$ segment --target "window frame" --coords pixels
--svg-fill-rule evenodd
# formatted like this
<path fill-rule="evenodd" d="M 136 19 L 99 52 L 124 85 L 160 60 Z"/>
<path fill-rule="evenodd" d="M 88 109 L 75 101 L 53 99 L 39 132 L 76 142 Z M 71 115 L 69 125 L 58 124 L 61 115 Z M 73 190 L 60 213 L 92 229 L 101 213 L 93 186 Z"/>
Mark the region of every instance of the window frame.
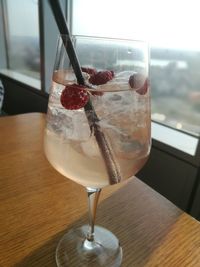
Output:
<path fill-rule="evenodd" d="M 190 155 L 190 154 L 183 151 L 174 147 L 169 143 L 166 143 L 162 142 L 158 139 L 156 139 L 152 134 L 152 145 L 158 149 L 175 157 L 176 158 L 181 159 L 181 160 L 191 164 L 193 166 L 198 168 L 199 166 L 200 168 L 200 138 L 198 137 L 194 136 L 192 137 L 198 140 L 198 142 L 196 148 L 195 155 Z M 174 131 L 178 132 L 177 133 L 178 138 L 181 138 L 181 131 L 170 127 L 165 125 L 160 125 L 168 132 L 169 136 L 171 134 L 171 130 Z M 152 125 L 155 124 L 159 124 L 159 123 L 152 121 Z M 190 136 L 190 134 L 186 133 L 186 135 Z"/>
<path fill-rule="evenodd" d="M 5 16 L 5 5 L 4 0 L 0 0 L 0 54 L 1 58 L 0 65 L 1 70 L 3 68 L 8 68 L 8 55 L 6 47 L 7 47 L 7 43 L 6 28 L 7 28 Z"/>
<path fill-rule="evenodd" d="M 0 55 L 3 60 L 3 62 L 0 66 L 0 76 L 5 77 L 9 79 L 13 79 L 13 81 L 15 81 L 24 85 L 26 85 L 37 93 L 44 95 L 44 92 L 41 79 L 39 79 L 33 78 L 27 75 L 24 75 L 18 72 L 11 69 L 10 70 L 9 54 L 8 56 L 9 46 L 9 33 L 7 11 L 7 7 L 6 0 L 0 0 L 0 9 L 2 13 L 2 15 L 0 18 L 0 24 L 2 25 L 0 28 L 0 47 L 2 48 L 0 51 Z M 39 40 L 40 50 L 41 51 L 41 49 L 40 36 L 39 36 Z M 41 26 L 39 26 L 39 35 L 40 35 L 40 31 Z M 41 53 L 40 51 L 40 61 L 41 59 Z M 40 71 L 40 77 L 41 75 L 41 69 Z M 40 83 L 40 86 L 37 85 Z"/>

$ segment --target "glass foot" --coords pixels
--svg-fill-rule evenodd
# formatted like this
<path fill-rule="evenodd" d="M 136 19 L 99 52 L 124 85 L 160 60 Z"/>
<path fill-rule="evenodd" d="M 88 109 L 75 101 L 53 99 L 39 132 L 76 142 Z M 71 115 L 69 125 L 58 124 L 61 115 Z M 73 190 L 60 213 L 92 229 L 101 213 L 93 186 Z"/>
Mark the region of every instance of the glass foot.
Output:
<path fill-rule="evenodd" d="M 121 248 L 118 240 L 113 233 L 104 228 L 97 226 L 95 228 L 95 241 L 89 241 L 85 240 L 86 234 L 87 236 L 88 226 L 86 225 L 76 229 L 71 230 L 63 236 L 58 245 L 56 251 L 56 262 L 58 267 L 62 267 L 66 266 L 75 267 L 120 267 L 122 260 L 122 248 Z"/>

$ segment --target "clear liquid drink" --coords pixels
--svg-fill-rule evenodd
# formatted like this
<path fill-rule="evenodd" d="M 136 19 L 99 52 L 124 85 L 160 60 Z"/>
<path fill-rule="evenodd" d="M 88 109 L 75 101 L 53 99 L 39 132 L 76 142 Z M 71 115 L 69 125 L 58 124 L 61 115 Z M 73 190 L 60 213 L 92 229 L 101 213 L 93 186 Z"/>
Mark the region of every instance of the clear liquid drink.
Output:
<path fill-rule="evenodd" d="M 70 266 L 75 267 L 120 267 L 122 262 L 122 248 L 117 237 L 108 229 L 95 225 L 96 209 L 101 190 L 105 186 L 121 182 L 136 174 L 144 165 L 148 157 L 151 145 L 150 122 L 150 100 L 148 46 L 145 42 L 137 41 L 77 36 L 73 36 L 74 46 L 72 44 L 72 38 L 68 35 L 61 35 L 58 42 L 47 115 L 47 122 L 44 135 L 44 148 L 47 159 L 56 170 L 66 177 L 84 186 L 87 190 L 89 213 L 89 225 L 71 229 L 60 240 L 56 250 L 56 262 L 58 267 Z"/>
<path fill-rule="evenodd" d="M 110 184 L 105 162 L 93 132 L 89 124 L 84 108 L 76 110 L 68 110 L 63 107 L 60 102 L 61 93 L 71 78 L 73 84 L 73 73 L 61 71 L 54 72 L 48 111 L 47 125 L 45 133 L 45 152 L 48 159 L 55 169 L 66 177 L 84 186 L 88 187 L 101 188 Z M 99 119 L 98 123 L 102 132 L 104 133 L 108 142 L 121 177 L 122 181 L 136 174 L 145 163 L 149 153 L 150 145 L 150 114 L 149 95 L 148 88 L 146 94 L 141 94 L 134 90 L 132 90 L 128 84 L 129 72 L 123 72 L 118 74 L 109 82 L 95 90 L 87 89 L 89 93 L 92 104 Z"/>

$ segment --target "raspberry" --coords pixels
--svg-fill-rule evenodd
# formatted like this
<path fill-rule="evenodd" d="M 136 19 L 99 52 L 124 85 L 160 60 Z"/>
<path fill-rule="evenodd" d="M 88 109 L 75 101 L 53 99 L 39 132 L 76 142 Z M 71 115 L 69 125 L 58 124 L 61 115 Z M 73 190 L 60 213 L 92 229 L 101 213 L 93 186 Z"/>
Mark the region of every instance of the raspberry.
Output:
<path fill-rule="evenodd" d="M 62 92 L 60 100 L 63 107 L 70 110 L 75 110 L 84 107 L 87 102 L 88 102 L 89 98 L 87 91 L 84 89 L 87 87 L 75 84 L 71 84 L 73 85 L 67 85 L 63 91 Z"/>
<path fill-rule="evenodd" d="M 142 87 L 135 91 L 141 95 L 145 95 L 146 94 L 148 89 L 149 83 L 148 79 L 146 79 Z"/>
<path fill-rule="evenodd" d="M 148 89 L 148 79 L 146 79 L 144 80 L 145 77 L 141 74 L 137 73 L 134 74 L 129 77 L 129 84 L 131 88 L 136 90 L 136 92 L 142 95 L 146 94 L 146 93 Z"/>
<path fill-rule="evenodd" d="M 88 74 L 93 75 L 97 73 L 96 69 L 91 68 L 87 67 L 81 67 L 81 69 L 82 71 L 87 73 Z"/>
<path fill-rule="evenodd" d="M 98 73 L 92 75 L 89 80 L 90 83 L 94 85 L 100 85 L 104 84 L 113 79 L 114 75 L 114 72 L 112 71 L 101 71 L 97 72 Z"/>

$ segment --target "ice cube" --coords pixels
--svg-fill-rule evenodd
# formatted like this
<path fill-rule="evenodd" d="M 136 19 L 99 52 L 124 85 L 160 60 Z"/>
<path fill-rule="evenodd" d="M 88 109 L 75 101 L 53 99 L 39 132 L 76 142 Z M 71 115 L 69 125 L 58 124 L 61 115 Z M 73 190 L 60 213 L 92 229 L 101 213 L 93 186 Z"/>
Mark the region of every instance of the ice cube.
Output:
<path fill-rule="evenodd" d="M 110 129 L 108 134 L 111 141 L 111 144 L 115 153 L 115 154 L 117 157 L 126 158 L 130 159 L 137 158 L 143 149 L 143 144 L 140 143 L 140 141 L 122 131 L 120 133 L 120 130 L 113 127 L 112 130 Z"/>
<path fill-rule="evenodd" d="M 66 135 L 66 128 L 69 129 L 73 128 L 72 127 L 72 118 L 69 116 L 67 116 L 65 110 L 58 108 L 55 106 L 49 106 L 47 116 L 47 126 L 49 129 L 49 130 L 53 131 L 57 134 L 62 135 Z"/>
<path fill-rule="evenodd" d="M 94 137 L 94 136 L 92 137 L 87 141 L 81 143 L 81 147 L 83 151 L 83 153 L 90 157 L 98 157 L 100 153 L 98 145 L 96 139 Z"/>
<path fill-rule="evenodd" d="M 85 113 L 83 109 L 78 109 L 80 110 L 73 110 L 69 112 L 72 113 L 71 119 L 72 117 L 72 127 L 71 125 L 72 134 L 67 134 L 66 137 L 69 138 L 73 140 L 81 141 L 85 141 L 89 139 L 91 134 L 91 132 L 88 121 L 86 117 Z"/>

